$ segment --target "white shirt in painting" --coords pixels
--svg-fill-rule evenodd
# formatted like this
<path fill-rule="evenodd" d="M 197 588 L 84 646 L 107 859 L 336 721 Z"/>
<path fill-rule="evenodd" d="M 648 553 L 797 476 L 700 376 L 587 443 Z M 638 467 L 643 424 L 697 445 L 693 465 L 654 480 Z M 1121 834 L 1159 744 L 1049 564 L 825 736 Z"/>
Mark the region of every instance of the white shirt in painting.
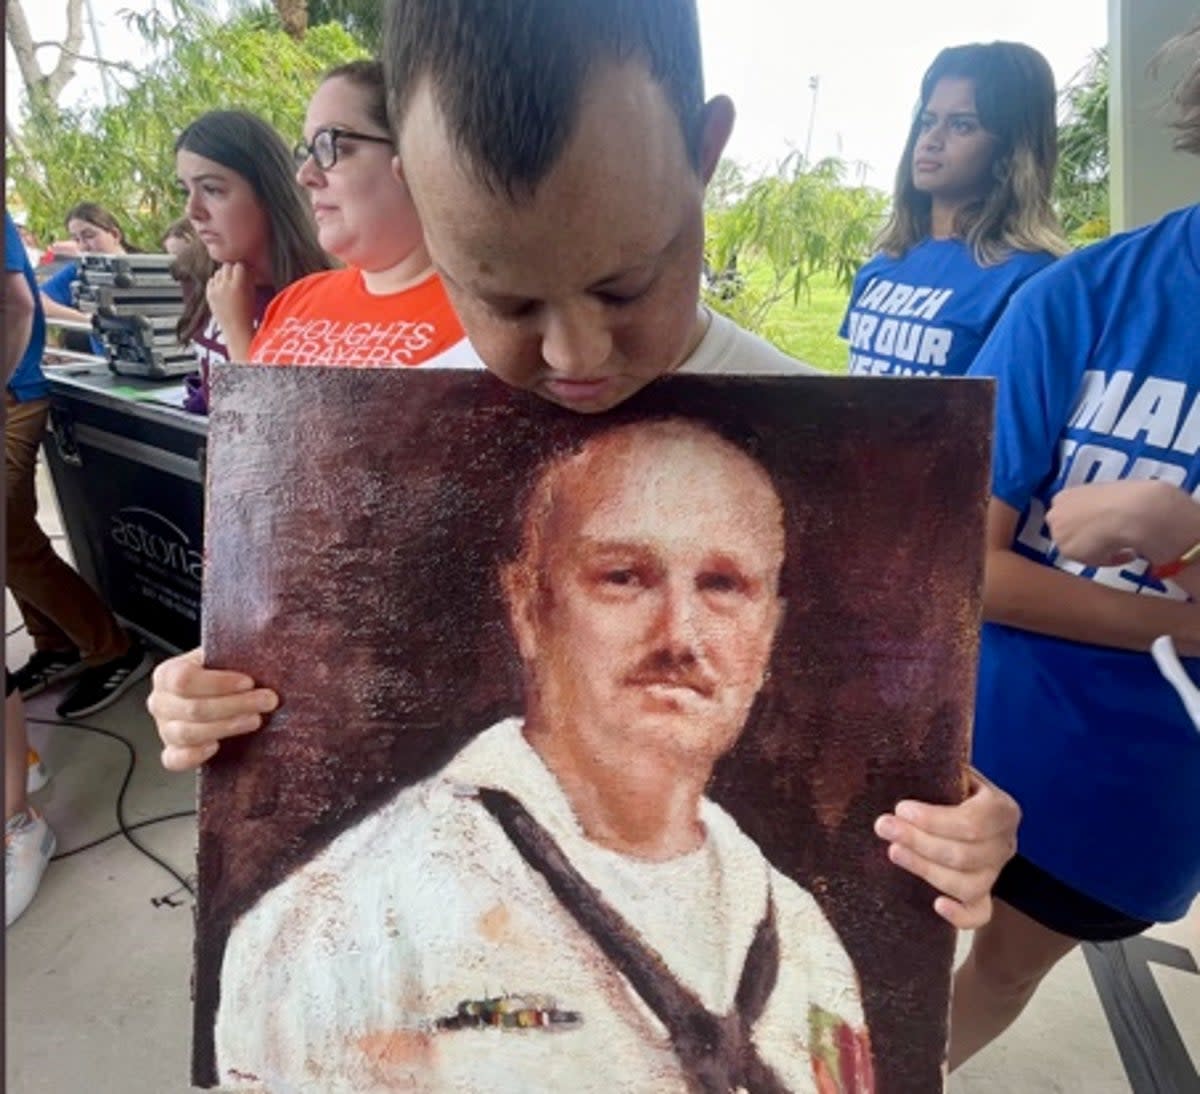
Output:
<path fill-rule="evenodd" d="M 505 791 L 523 805 L 578 872 L 661 958 L 677 980 L 717 1016 L 731 1011 L 752 941 L 772 903 L 779 942 L 778 977 L 751 1032 L 757 1054 L 791 1092 L 817 1091 L 815 1070 L 830 1067 L 831 1036 L 851 1036 L 865 1052 L 860 990 L 853 967 L 840 941 L 810 894 L 772 868 L 726 812 L 707 799 L 700 806 L 706 838 L 700 850 L 664 863 L 632 860 L 589 842 L 554 777 L 524 738 L 520 719 L 509 719 L 478 735 L 436 775 L 397 794 L 266 894 L 233 926 L 225 953 L 215 1034 L 220 1080 L 228 1085 L 286 1092 L 480 1091 L 681 1092 L 689 1088 L 665 1026 L 525 859 L 478 796 L 483 788 Z M 540 1011 L 543 1017 L 523 1026 L 462 1020 L 499 1000 Z"/>

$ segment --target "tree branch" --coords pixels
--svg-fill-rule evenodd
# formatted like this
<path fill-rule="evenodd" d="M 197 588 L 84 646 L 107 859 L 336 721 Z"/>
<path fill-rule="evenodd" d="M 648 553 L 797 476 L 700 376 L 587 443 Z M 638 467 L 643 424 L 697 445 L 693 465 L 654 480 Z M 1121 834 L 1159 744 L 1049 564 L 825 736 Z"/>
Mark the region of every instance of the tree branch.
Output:
<path fill-rule="evenodd" d="M 37 62 L 36 52 L 45 43 L 35 44 L 20 0 L 5 0 L 6 33 L 31 102 L 52 105 L 56 103 L 63 89 L 74 75 L 77 55 L 83 40 L 83 0 L 67 0 L 67 32 L 54 68 L 48 73 L 43 72 Z"/>
<path fill-rule="evenodd" d="M 6 34 L 13 51 L 23 81 L 30 96 L 40 94 L 42 75 L 36 61 L 35 48 L 27 19 L 19 0 L 5 0 L 6 13 Z"/>
<path fill-rule="evenodd" d="M 118 70 L 134 76 L 141 75 L 141 69 L 129 62 L 108 60 L 103 58 L 93 56 L 76 51 L 70 51 L 64 44 L 52 41 L 33 43 L 34 51 L 46 48 L 54 48 L 63 53 L 69 53 L 77 61 L 94 64 L 100 67 Z"/>
<path fill-rule="evenodd" d="M 74 76 L 76 64 L 75 55 L 77 55 L 83 40 L 83 21 L 82 16 L 83 0 L 67 0 L 67 33 L 57 62 L 54 68 L 46 78 L 46 92 L 53 102 L 57 102 L 59 96 L 64 87 Z"/>

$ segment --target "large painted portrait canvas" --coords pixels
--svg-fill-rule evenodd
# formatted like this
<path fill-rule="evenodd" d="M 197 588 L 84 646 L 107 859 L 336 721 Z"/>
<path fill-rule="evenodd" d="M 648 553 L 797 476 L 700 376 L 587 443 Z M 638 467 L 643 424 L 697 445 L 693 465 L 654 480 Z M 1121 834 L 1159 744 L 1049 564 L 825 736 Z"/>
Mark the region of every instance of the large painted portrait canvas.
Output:
<path fill-rule="evenodd" d="M 223 367 L 213 380 L 203 624 L 206 662 L 244 670 L 283 697 L 264 730 L 226 745 L 202 774 L 193 1077 L 199 1085 L 278 1091 L 829 1092 L 928 1092 L 941 1088 L 954 932 L 932 912 L 933 890 L 891 864 L 872 822 L 905 797 L 953 803 L 963 797 L 974 682 L 992 393 L 984 382 L 672 376 L 602 416 L 575 415 L 479 373 Z"/>

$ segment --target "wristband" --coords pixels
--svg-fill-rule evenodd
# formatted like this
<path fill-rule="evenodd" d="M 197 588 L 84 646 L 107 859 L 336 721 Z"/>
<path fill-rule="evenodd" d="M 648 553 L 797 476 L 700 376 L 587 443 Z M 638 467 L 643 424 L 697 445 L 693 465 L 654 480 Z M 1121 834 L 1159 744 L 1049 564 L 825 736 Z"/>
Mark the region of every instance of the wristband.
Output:
<path fill-rule="evenodd" d="M 1152 566 L 1149 571 L 1151 576 L 1160 580 L 1174 576 L 1195 562 L 1200 558 L 1200 543 L 1199 541 L 1175 559 L 1157 566 Z"/>

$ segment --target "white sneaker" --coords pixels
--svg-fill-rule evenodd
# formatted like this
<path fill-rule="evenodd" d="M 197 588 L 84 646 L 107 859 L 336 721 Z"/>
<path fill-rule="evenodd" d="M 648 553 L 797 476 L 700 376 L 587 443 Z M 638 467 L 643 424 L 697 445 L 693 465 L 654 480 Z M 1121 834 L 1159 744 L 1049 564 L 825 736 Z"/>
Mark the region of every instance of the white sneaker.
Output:
<path fill-rule="evenodd" d="M 50 772 L 35 749 L 29 747 L 27 757 L 27 793 L 31 794 L 39 791 L 47 785 L 51 777 Z"/>
<path fill-rule="evenodd" d="M 26 812 L 17 814 L 8 821 L 5 828 L 5 859 L 6 927 L 12 924 L 26 909 L 33 900 L 43 875 L 56 846 L 54 834 L 40 813 L 31 808 Z"/>

